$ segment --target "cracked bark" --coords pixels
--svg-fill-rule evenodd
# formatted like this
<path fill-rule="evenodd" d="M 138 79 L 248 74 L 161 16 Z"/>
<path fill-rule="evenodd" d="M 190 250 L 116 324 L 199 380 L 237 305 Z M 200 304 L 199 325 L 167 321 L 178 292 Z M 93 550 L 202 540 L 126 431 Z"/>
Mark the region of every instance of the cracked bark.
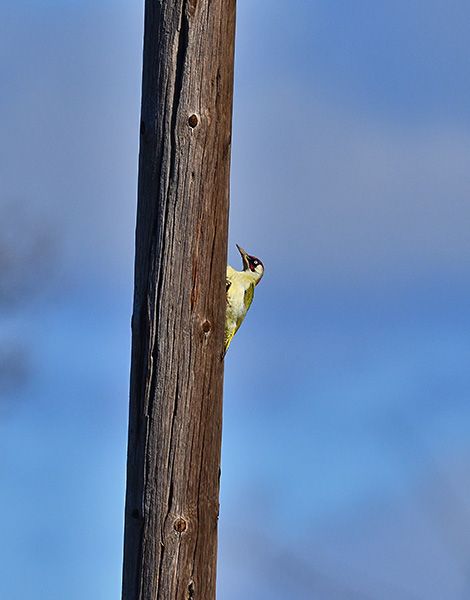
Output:
<path fill-rule="evenodd" d="M 225 311 L 225 276 L 227 245 L 235 8 L 235 0 L 146 0 L 135 268 L 126 507 L 124 543 L 123 600 L 213 600 L 215 596 L 219 478 L 222 413 L 223 364 L 221 360 Z"/>

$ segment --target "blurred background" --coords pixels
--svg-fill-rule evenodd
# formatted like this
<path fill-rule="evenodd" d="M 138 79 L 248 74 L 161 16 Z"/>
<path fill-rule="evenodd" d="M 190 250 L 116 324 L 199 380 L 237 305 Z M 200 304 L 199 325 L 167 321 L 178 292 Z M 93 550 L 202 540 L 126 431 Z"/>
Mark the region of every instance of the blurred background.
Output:
<path fill-rule="evenodd" d="M 470 4 L 456 0 L 378 2 L 238 0 L 229 260 L 236 269 L 241 265 L 235 242 L 264 261 L 266 271 L 252 306 L 226 357 L 218 582 L 219 600 L 458 600 L 470 597 L 470 353 L 468 297 L 470 290 L 470 35 Z M 120 598 L 139 117 L 143 2 L 134 0 L 1 0 L 0 43 L 1 52 L 0 271 L 0 575 L 3 596 L 11 600 L 113 600 Z"/>

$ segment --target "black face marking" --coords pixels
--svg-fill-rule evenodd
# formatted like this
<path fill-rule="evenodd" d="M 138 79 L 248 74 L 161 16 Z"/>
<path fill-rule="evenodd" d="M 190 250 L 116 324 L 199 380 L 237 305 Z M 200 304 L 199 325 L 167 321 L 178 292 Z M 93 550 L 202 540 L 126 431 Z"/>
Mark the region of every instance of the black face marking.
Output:
<path fill-rule="evenodd" d="M 255 271 L 257 267 L 261 264 L 261 261 L 255 257 L 249 256 L 248 258 L 249 262 L 249 266 L 251 271 Z"/>

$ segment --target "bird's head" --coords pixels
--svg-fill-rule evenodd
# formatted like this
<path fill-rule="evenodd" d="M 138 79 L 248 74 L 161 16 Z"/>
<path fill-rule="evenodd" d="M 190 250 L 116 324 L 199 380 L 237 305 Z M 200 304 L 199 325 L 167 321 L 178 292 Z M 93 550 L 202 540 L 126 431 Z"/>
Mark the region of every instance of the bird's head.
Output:
<path fill-rule="evenodd" d="M 257 258 L 253 256 L 249 255 L 237 244 L 237 247 L 242 257 L 243 265 L 243 270 L 251 273 L 255 279 L 256 285 L 258 284 L 262 277 L 264 273 L 264 266 L 262 262 Z"/>

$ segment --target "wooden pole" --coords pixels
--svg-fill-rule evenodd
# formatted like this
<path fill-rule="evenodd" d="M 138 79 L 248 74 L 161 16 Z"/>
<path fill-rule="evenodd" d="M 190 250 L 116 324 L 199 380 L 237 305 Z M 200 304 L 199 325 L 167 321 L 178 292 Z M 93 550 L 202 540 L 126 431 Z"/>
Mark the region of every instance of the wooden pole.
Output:
<path fill-rule="evenodd" d="M 225 310 L 225 276 L 227 248 L 235 12 L 235 0 L 146 0 L 135 269 L 127 483 L 124 544 L 123 600 L 215 600 L 215 593 L 223 379 L 222 351 Z"/>

